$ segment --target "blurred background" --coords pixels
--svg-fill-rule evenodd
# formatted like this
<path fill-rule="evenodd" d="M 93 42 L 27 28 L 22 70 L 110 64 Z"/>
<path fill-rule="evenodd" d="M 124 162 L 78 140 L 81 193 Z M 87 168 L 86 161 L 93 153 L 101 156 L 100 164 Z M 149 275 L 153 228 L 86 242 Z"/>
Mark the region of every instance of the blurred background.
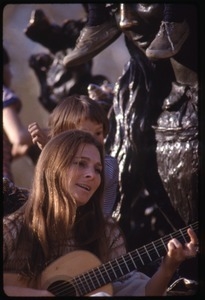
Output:
<path fill-rule="evenodd" d="M 28 25 L 32 11 L 38 9 L 42 9 L 51 22 L 61 25 L 66 19 L 77 20 L 87 17 L 85 11 L 81 4 L 7 4 L 3 9 L 3 21 L 2 23 L 3 43 L 10 55 L 13 78 L 11 87 L 22 101 L 21 119 L 26 126 L 36 120 L 44 128 L 47 124 L 48 113 L 39 102 L 38 98 L 40 91 L 40 87 L 33 71 L 29 66 L 28 62 L 30 55 L 42 52 L 49 53 L 49 50 L 41 45 L 31 40 L 25 35 L 24 31 Z M 117 81 L 118 77 L 121 76 L 125 63 L 129 60 L 129 54 L 125 45 L 123 34 L 116 41 L 96 56 L 93 60 L 93 75 L 98 74 L 107 76 L 113 84 Z M 25 156 L 14 161 L 12 165 L 13 172 L 16 185 L 29 188 L 31 183 L 34 167 L 32 162 L 29 157 Z"/>

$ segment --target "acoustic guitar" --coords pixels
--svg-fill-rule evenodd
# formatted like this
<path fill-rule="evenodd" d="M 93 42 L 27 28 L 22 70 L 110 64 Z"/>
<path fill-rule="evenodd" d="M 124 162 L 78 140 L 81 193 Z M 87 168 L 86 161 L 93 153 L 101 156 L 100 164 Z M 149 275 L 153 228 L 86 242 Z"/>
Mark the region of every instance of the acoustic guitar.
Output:
<path fill-rule="evenodd" d="M 52 263 L 43 271 L 36 284 L 36 288 L 42 289 L 46 289 L 56 296 L 88 296 L 99 291 L 103 291 L 112 295 L 112 282 L 121 277 L 136 269 L 152 262 L 166 254 L 168 241 L 173 238 L 177 238 L 182 243 L 188 243 L 188 237 L 187 230 L 190 226 L 195 232 L 198 228 L 198 222 L 194 223 L 174 232 L 146 245 L 127 253 L 117 258 L 102 264 L 96 256 L 87 251 L 74 251 L 59 258 Z M 31 286 L 24 282 L 19 275 L 10 273 L 4 273 L 4 285 L 10 285 L 26 287 Z"/>

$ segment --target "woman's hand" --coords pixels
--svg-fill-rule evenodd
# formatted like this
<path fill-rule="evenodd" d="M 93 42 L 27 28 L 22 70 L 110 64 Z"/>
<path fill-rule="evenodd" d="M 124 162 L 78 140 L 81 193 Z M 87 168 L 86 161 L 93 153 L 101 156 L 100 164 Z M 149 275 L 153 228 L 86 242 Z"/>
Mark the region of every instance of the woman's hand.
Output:
<path fill-rule="evenodd" d="M 168 251 L 166 256 L 164 259 L 164 264 L 165 264 L 167 268 L 175 268 L 180 265 L 183 261 L 189 258 L 194 257 L 196 256 L 199 249 L 198 244 L 198 239 L 194 231 L 190 228 L 187 231 L 187 232 L 190 238 L 190 242 L 189 242 L 184 245 L 183 245 L 176 239 L 171 239 L 168 243 Z"/>
<path fill-rule="evenodd" d="M 146 296 L 161 296 L 166 294 L 166 290 L 171 279 L 177 269 L 183 261 L 191 257 L 195 257 L 198 251 L 198 239 L 194 231 L 190 227 L 187 231 L 190 238 L 190 242 L 189 242 L 184 245 L 181 244 L 178 240 L 174 238 L 169 241 L 167 245 L 168 249 L 167 253 L 162 262 L 159 268 L 149 281 L 146 286 L 145 293 Z"/>

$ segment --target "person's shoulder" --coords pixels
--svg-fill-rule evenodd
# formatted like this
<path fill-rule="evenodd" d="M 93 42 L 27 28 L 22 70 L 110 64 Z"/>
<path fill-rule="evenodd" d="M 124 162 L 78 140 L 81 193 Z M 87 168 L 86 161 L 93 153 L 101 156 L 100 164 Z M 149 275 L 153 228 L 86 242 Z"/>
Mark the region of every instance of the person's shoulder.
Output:
<path fill-rule="evenodd" d="M 105 163 L 106 162 L 118 163 L 118 162 L 117 158 L 112 156 L 109 154 L 105 154 L 104 159 L 105 159 Z"/>
<path fill-rule="evenodd" d="M 105 164 L 105 168 L 108 170 L 109 168 L 109 172 L 118 172 L 119 167 L 117 158 L 110 156 L 112 155 L 106 154 L 104 160 Z"/>

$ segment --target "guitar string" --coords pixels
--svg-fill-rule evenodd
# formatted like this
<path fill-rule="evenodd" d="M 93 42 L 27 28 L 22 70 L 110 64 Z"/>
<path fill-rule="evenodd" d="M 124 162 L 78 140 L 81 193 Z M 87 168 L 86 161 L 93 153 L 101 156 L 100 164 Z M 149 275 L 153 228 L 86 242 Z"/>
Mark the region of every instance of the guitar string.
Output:
<path fill-rule="evenodd" d="M 117 274 L 117 270 L 123 270 L 119 267 L 126 266 L 129 271 L 130 269 L 128 265 L 134 266 L 136 270 L 133 260 L 135 261 L 140 256 L 146 256 L 147 258 L 149 252 L 151 258 L 151 252 L 159 257 L 158 253 L 168 248 L 165 246 L 170 239 L 170 237 L 180 239 L 182 236 L 186 242 L 184 235 L 187 234 L 187 229 L 191 227 L 195 231 L 198 227 L 197 221 L 195 224 L 189 225 L 182 229 L 178 231 L 161 238 L 156 241 L 152 242 L 147 245 L 134 250 L 122 256 L 104 264 L 104 267 L 101 265 L 86 272 L 80 275 L 75 276 L 69 283 L 65 282 L 60 283 L 53 288 L 49 290 L 55 294 L 63 293 L 71 291 L 75 289 L 72 285 L 72 282 L 77 289 L 77 291 L 80 295 L 84 295 L 96 289 L 101 286 L 108 284 L 110 281 L 106 281 L 104 278 L 109 278 L 107 274 L 111 271 L 115 270 Z M 100 279 L 97 280 L 95 274 L 97 270 L 103 280 L 102 285 L 99 286 Z M 90 287 L 89 280 L 94 289 Z M 86 276 L 90 275 L 90 280 Z M 153 250 L 153 244 L 156 245 Z M 155 247 L 157 248 L 158 252 L 156 252 Z M 103 268 L 103 272 L 99 270 Z M 112 280 L 116 279 L 116 275 Z M 87 284 L 87 289 L 85 288 Z M 130 258 L 130 254 L 132 255 Z M 90 274 L 93 273 L 94 275 Z M 127 259 L 124 258 L 127 257 Z"/>

